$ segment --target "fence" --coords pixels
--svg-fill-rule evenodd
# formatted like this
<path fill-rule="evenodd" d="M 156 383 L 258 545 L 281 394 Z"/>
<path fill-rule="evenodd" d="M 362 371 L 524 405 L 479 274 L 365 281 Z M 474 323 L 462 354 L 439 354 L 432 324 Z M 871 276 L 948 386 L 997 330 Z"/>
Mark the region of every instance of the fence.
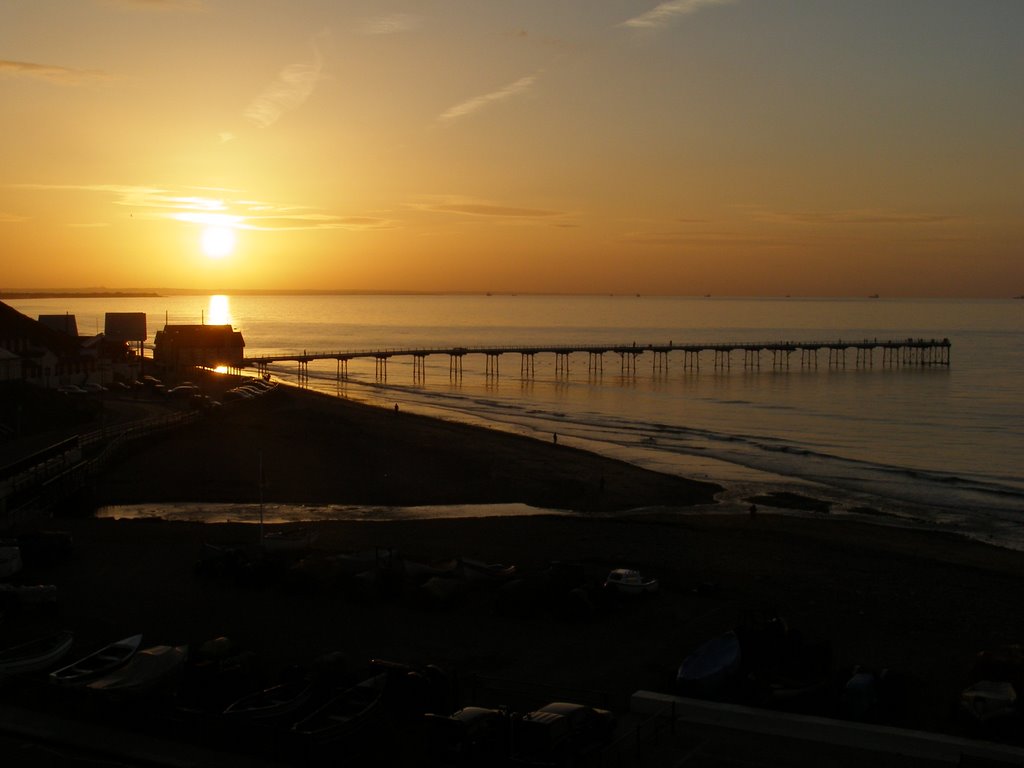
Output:
<path fill-rule="evenodd" d="M 95 430 L 77 435 L 55 444 L 0 469 L 0 525 L 7 527 L 35 515 L 45 513 L 57 503 L 83 488 L 93 476 L 101 470 L 117 449 L 129 442 L 189 423 L 199 418 L 199 411 L 182 411 Z"/>

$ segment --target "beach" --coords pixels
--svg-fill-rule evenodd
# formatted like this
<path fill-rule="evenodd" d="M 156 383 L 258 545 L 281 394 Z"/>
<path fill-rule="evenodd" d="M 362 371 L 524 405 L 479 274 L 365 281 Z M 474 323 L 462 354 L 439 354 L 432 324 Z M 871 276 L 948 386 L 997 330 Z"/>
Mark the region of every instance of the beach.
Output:
<path fill-rule="evenodd" d="M 139 631 L 152 643 L 193 645 L 222 636 L 259 659 L 259 675 L 269 682 L 290 665 L 307 665 L 322 654 L 340 650 L 354 667 L 373 657 L 456 670 L 464 681 L 477 676 L 536 684 L 556 698 L 587 697 L 621 709 L 635 689 L 671 691 L 678 663 L 700 643 L 755 617 L 780 616 L 805 642 L 828 647 L 837 679 L 855 668 L 895 671 L 906 681 L 906 705 L 888 714 L 889 724 L 946 732 L 964 732 L 956 704 L 979 651 L 1019 642 L 1024 630 L 1016 599 L 1024 586 L 1024 555 L 944 534 L 834 519 L 825 513 L 786 514 L 760 506 L 756 514 L 684 514 L 689 507 L 711 503 L 717 486 L 647 471 L 551 442 L 440 421 L 283 387 L 259 399 L 220 408 L 193 424 L 128 445 L 108 464 L 86 498 L 45 525 L 69 532 L 74 543 L 70 557 L 26 565 L 25 576 L 59 586 L 56 613 L 31 617 L 76 631 L 76 648 L 88 649 Z M 203 567 L 206 544 L 257 555 L 259 526 L 90 518 L 81 505 L 175 502 L 259 502 L 259 464 L 264 467 L 263 499 L 268 502 L 404 505 L 522 503 L 576 514 L 375 522 L 321 521 L 301 569 L 290 559 L 259 571 Z M 514 595 L 491 584 L 441 598 L 410 577 L 365 589 L 337 576 L 337 554 L 387 551 L 396 561 L 445 569 L 459 558 L 516 566 L 527 587 Z M 617 567 L 633 567 L 660 579 L 661 591 L 635 599 L 613 598 L 599 590 L 605 574 Z"/>

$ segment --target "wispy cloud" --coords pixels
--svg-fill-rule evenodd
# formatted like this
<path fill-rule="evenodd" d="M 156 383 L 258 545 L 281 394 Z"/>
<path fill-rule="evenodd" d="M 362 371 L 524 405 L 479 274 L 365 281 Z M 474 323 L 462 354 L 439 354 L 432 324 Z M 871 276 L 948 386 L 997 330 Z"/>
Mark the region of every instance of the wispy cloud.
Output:
<path fill-rule="evenodd" d="M 907 225 L 942 223 L 954 220 L 958 217 L 945 214 L 926 214 L 876 210 L 840 210 L 836 211 L 772 212 L 761 212 L 756 215 L 756 219 L 792 223 L 830 225 Z"/>
<path fill-rule="evenodd" d="M 378 216 L 343 216 L 321 212 L 304 206 L 249 199 L 238 196 L 237 192 L 229 189 L 159 187 L 109 184 L 75 185 L 22 184 L 13 186 L 22 189 L 95 193 L 110 196 L 113 205 L 129 209 L 131 216 L 140 219 L 167 219 L 201 225 L 215 224 L 243 229 L 272 231 L 281 230 L 338 229 L 359 230 L 394 228 L 395 222 Z"/>
<path fill-rule="evenodd" d="M 446 122 L 467 116 L 485 107 L 521 94 L 531 89 L 537 79 L 538 75 L 531 75 L 519 79 L 512 83 L 490 93 L 472 98 L 448 109 L 439 116 L 438 120 Z"/>
<path fill-rule="evenodd" d="M 300 106 L 309 98 L 321 76 L 323 60 L 318 47 L 313 43 L 313 57 L 311 61 L 292 64 L 282 69 L 275 79 L 249 104 L 244 113 L 245 117 L 261 127 L 268 127 L 277 121 L 283 113 L 290 111 Z"/>
<path fill-rule="evenodd" d="M 14 214 L 5 213 L 0 210 L 0 223 L 15 223 L 25 221 L 26 217 Z"/>
<path fill-rule="evenodd" d="M 489 202 L 483 202 L 477 199 L 452 195 L 448 196 L 440 195 L 427 198 L 424 202 L 413 204 L 414 208 L 425 211 L 476 217 L 488 217 L 520 219 L 546 218 L 564 216 L 565 212 L 556 210 L 529 208 L 496 204 Z"/>
<path fill-rule="evenodd" d="M 203 0 L 100 0 L 102 5 L 133 9 L 156 10 L 186 10 L 190 11 L 203 9 Z"/>
<path fill-rule="evenodd" d="M 689 232 L 683 231 L 636 231 L 625 233 L 618 238 L 620 242 L 643 246 L 681 248 L 697 247 L 702 248 L 712 248 L 722 246 L 742 246 L 754 248 L 776 248 L 797 242 L 790 238 L 738 232 L 724 231 Z"/>
<path fill-rule="evenodd" d="M 531 218 L 557 216 L 562 214 L 557 211 L 483 204 L 468 204 L 454 204 L 433 206 L 432 210 L 440 212 L 470 215 L 475 216 L 486 216 L 520 218 Z"/>
<path fill-rule="evenodd" d="M 646 12 L 621 23 L 620 26 L 641 29 L 649 29 L 662 27 L 668 24 L 678 17 L 694 13 L 703 8 L 731 3 L 734 0 L 668 0 L 667 2 L 663 2 Z"/>
<path fill-rule="evenodd" d="M 410 31 L 418 26 L 418 18 L 414 15 L 403 13 L 397 13 L 368 19 L 361 27 L 360 32 L 365 35 L 387 35 Z"/>
<path fill-rule="evenodd" d="M 362 231 L 396 228 L 396 223 L 389 219 L 371 216 L 340 216 L 310 212 L 295 211 L 288 215 L 247 216 L 243 228 L 256 230 L 273 231 L 305 230 L 316 229 L 341 229 L 351 231 Z"/>
<path fill-rule="evenodd" d="M 102 72 L 87 70 L 78 70 L 58 66 L 7 60 L 0 60 L 0 75 L 35 78 L 62 85 L 78 85 L 109 80 L 108 76 Z"/>

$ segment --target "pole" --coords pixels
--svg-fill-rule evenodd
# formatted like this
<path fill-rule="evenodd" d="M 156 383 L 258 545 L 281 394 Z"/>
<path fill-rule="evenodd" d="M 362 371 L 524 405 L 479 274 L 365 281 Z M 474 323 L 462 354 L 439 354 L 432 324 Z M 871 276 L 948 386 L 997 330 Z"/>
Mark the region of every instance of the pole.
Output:
<path fill-rule="evenodd" d="M 261 450 L 259 453 L 259 534 L 259 546 L 263 547 L 263 453 Z"/>

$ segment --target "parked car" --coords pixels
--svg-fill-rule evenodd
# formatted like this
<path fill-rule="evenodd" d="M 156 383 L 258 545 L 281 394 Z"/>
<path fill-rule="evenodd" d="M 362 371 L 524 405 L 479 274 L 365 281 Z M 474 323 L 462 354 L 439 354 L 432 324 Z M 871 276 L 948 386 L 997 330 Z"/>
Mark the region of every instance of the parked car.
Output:
<path fill-rule="evenodd" d="M 101 384 L 94 382 L 89 382 L 82 385 L 82 389 L 90 393 L 102 393 L 108 389 Z"/>
<path fill-rule="evenodd" d="M 220 403 L 214 400 L 207 395 L 203 394 L 195 393 L 188 398 L 188 404 L 193 409 L 200 410 L 204 410 L 220 404 Z"/>
<path fill-rule="evenodd" d="M 609 711 L 571 702 L 552 702 L 524 715 L 515 722 L 513 741 L 518 756 L 528 759 L 546 759 L 559 756 L 570 757 L 580 755 L 600 748 L 610 743 L 617 723 L 615 716 Z"/>
<path fill-rule="evenodd" d="M 87 391 L 76 385 L 68 384 L 58 386 L 56 391 L 68 395 L 79 395 L 86 394 Z"/>
<path fill-rule="evenodd" d="M 604 583 L 604 588 L 612 593 L 626 595 L 634 595 L 657 592 L 660 584 L 657 579 L 643 574 L 636 570 L 625 568 L 616 568 L 609 573 Z"/>
<path fill-rule="evenodd" d="M 448 716 L 424 714 L 430 757 L 445 764 L 464 764 L 477 765 L 490 758 L 495 758 L 506 751 L 509 737 L 510 716 L 507 710 L 470 706 L 459 710 Z"/>

